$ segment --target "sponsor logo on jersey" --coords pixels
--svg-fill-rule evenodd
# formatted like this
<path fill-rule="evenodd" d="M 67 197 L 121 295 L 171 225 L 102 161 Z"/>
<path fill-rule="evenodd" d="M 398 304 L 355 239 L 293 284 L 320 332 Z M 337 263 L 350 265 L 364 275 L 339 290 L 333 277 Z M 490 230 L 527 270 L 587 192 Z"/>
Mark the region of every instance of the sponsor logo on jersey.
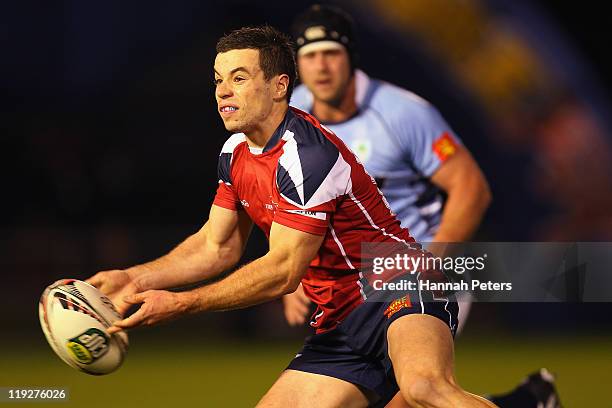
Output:
<path fill-rule="evenodd" d="M 318 320 L 323 316 L 324 312 L 324 310 L 319 311 L 321 312 L 316 313 L 310 322 L 310 325 L 313 327 L 318 327 L 316 326 L 320 323 L 319 322 Z"/>
<path fill-rule="evenodd" d="M 248 202 L 245 200 L 244 199 L 240 200 L 240 201 L 243 207 L 245 207 L 245 208 L 250 206 Z"/>
<path fill-rule="evenodd" d="M 270 204 L 265 204 L 265 208 L 272 210 L 278 209 L 279 205 L 277 201 L 276 203 L 271 195 L 269 196 L 270 200 Z"/>
<path fill-rule="evenodd" d="M 448 132 L 444 132 L 439 138 L 434 141 L 432 146 L 433 150 L 440 160 L 443 161 L 447 160 L 448 158 L 456 153 L 457 148 L 457 144 Z"/>
<path fill-rule="evenodd" d="M 274 211 L 278 208 L 279 204 L 278 203 L 274 201 L 273 197 L 271 195 L 269 196 L 270 202 L 268 203 L 264 203 L 264 208 L 268 209 L 266 210 Z"/>
<path fill-rule="evenodd" d="M 367 162 L 371 154 L 371 142 L 365 138 L 360 140 L 356 140 L 352 142 L 351 148 L 354 153 L 358 158 L 360 163 Z"/>
<path fill-rule="evenodd" d="M 384 312 L 384 314 L 387 318 L 388 319 L 392 317 L 393 315 L 399 311 L 404 308 L 408 308 L 412 307 L 410 299 L 407 295 L 398 299 L 394 300 Z"/>
<path fill-rule="evenodd" d="M 73 338 L 69 339 L 66 345 L 68 351 L 75 357 L 77 361 L 83 364 L 91 364 L 108 352 L 109 346 L 109 339 L 103 331 L 95 328 L 91 328 L 83 333 Z"/>
<path fill-rule="evenodd" d="M 326 215 L 328 215 L 324 212 L 316 212 L 305 210 L 285 210 L 288 212 L 293 214 L 297 214 L 321 220 L 326 220 Z"/>

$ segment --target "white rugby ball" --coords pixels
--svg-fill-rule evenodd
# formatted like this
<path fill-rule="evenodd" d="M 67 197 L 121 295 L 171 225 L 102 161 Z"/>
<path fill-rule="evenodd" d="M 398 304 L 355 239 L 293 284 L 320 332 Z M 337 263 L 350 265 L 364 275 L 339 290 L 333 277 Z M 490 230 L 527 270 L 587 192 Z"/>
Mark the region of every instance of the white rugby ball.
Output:
<path fill-rule="evenodd" d="M 106 331 L 114 322 L 121 319 L 121 315 L 117 311 L 112 302 L 95 287 L 83 281 L 72 279 L 64 279 L 56 282 L 46 288 L 41 297 L 39 304 L 39 316 L 42 328 L 47 340 L 57 355 L 70 366 L 92 375 L 101 375 L 110 373 L 120 367 L 126 355 L 128 346 L 128 338 L 126 333 L 122 331 L 110 336 Z"/>

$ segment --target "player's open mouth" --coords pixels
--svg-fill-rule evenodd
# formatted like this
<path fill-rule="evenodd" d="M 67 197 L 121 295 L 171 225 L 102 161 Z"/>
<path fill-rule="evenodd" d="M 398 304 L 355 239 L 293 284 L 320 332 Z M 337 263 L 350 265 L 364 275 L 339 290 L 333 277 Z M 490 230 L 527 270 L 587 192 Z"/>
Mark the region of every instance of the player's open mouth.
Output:
<path fill-rule="evenodd" d="M 331 82 L 331 80 L 320 80 L 315 82 L 317 83 L 315 84 L 322 86 L 329 85 Z"/>
<path fill-rule="evenodd" d="M 238 110 L 238 108 L 239 107 L 226 105 L 227 106 L 221 106 L 219 109 L 219 111 L 223 116 L 230 115 Z"/>
<path fill-rule="evenodd" d="M 334 87 L 331 80 L 321 80 L 323 81 L 318 81 L 315 83 L 313 88 L 319 90 L 317 91 L 327 92 Z"/>

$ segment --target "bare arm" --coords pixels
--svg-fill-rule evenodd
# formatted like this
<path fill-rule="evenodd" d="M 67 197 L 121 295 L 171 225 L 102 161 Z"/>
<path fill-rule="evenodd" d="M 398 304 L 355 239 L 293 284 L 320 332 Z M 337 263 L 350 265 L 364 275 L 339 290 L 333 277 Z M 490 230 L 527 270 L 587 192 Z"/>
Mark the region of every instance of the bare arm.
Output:
<path fill-rule="evenodd" d="M 459 146 L 457 152 L 446 161 L 431 177 L 432 182 L 444 190 L 448 196 L 442 216 L 441 224 L 434 238 L 434 242 L 460 242 L 469 240 L 478 227 L 486 210 L 491 202 L 491 195 L 488 184 L 478 165 L 465 147 Z"/>
<path fill-rule="evenodd" d="M 295 291 L 300 281 L 323 241 L 323 237 L 295 230 L 273 222 L 270 235 L 270 249 L 267 254 L 218 281 L 190 291 L 176 293 L 172 292 L 152 290 L 128 296 L 125 301 L 134 304 L 142 303 L 141 308 L 131 316 L 121 321 L 115 322 L 115 326 L 109 330 L 109 334 L 124 329 L 147 325 L 151 325 L 175 319 L 183 314 L 244 308 L 278 298 L 283 295 Z"/>
<path fill-rule="evenodd" d="M 273 222 L 271 229 L 270 238 L 270 250 L 266 255 L 239 269 L 220 281 L 197 289 L 186 294 L 193 299 L 195 307 L 193 312 L 223 310 L 242 308 L 269 301 L 296 290 L 311 261 L 316 255 L 323 241 L 323 237 L 296 230 Z"/>

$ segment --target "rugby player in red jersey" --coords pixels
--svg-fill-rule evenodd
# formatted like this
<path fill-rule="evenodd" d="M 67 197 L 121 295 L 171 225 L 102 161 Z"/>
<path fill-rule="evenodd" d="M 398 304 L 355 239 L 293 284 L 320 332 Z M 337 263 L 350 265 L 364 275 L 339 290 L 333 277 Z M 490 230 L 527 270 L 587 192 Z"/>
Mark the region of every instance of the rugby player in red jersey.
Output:
<path fill-rule="evenodd" d="M 453 336 L 457 323 L 457 306 L 452 297 L 440 298 L 424 291 L 388 301 L 368 301 L 367 280 L 362 275 L 361 242 L 394 244 L 417 250 L 418 246 L 392 213 L 372 179 L 345 144 L 310 115 L 287 106 L 297 73 L 290 39 L 270 27 L 242 28 L 219 39 L 214 69 L 218 109 L 227 130 L 234 133 L 223 146 L 219 159 L 217 193 L 206 224 L 171 252 L 154 261 L 123 270 L 99 272 L 88 280 L 112 298 L 123 314 L 131 304 L 141 304 L 140 310 L 109 328 L 109 333 L 172 320 L 186 314 L 242 308 L 272 300 L 294 291 L 301 282 L 307 295 L 318 307 L 314 324 L 316 331 L 257 406 L 266 407 L 361 407 L 384 404 L 399 390 L 410 405 L 422 407 L 492 407 L 496 406 L 459 388 L 453 376 Z M 189 291 L 177 292 L 163 290 L 216 277 L 237 264 L 254 222 L 267 234 L 270 246 L 269 253 L 215 281 Z"/>

